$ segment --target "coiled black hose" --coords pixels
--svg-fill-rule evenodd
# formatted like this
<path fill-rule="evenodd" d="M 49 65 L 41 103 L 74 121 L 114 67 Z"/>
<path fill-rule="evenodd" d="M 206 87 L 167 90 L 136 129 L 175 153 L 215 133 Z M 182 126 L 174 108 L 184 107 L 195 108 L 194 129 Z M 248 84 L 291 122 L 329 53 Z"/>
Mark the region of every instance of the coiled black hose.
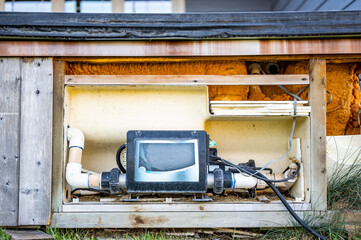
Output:
<path fill-rule="evenodd" d="M 123 166 L 120 159 L 121 153 L 126 147 L 126 144 L 124 144 L 120 146 L 117 151 L 116 156 L 116 162 L 118 166 L 118 167 L 122 173 L 126 173 L 126 169 Z"/>

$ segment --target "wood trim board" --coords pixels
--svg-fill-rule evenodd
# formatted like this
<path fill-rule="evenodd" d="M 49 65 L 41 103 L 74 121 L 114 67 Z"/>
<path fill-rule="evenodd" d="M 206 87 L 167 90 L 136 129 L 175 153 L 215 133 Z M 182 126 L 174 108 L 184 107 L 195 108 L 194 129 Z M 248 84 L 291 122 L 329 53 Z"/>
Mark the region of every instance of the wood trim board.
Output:
<path fill-rule="evenodd" d="M 312 109 L 310 116 L 311 122 L 311 177 L 311 201 L 313 210 L 327 210 L 327 185 L 326 162 L 326 89 L 326 63 L 325 59 L 311 59 L 309 63 L 310 84 L 309 95 L 309 103 Z"/>
<path fill-rule="evenodd" d="M 153 85 L 298 85 L 309 84 L 308 75 L 304 74 L 293 74 L 291 75 L 282 74 L 278 75 L 65 75 L 65 85 L 115 85 L 130 84 Z"/>
<path fill-rule="evenodd" d="M 0 41 L 0 56 L 40 56 L 47 57 L 51 56 L 64 57 L 151 57 L 178 56 L 257 56 L 308 55 L 344 55 L 361 54 L 361 38 L 344 38 L 342 39 L 288 39 L 282 40 L 278 39 L 258 40 L 218 40 L 188 41 L 75 41 L 71 42 L 53 41 Z"/>

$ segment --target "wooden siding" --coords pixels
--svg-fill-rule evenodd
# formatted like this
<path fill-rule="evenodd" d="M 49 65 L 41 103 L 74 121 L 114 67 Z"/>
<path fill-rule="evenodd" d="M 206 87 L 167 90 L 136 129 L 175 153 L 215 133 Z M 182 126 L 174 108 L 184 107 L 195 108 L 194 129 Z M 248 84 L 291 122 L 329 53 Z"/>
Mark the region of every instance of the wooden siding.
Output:
<path fill-rule="evenodd" d="M 1 58 L 0 61 L 0 226 L 16 226 L 18 223 L 18 201 L 19 157 L 19 152 L 20 100 L 21 74 L 20 69 L 20 60 L 17 58 Z"/>
<path fill-rule="evenodd" d="M 51 171 L 52 159 L 52 93 L 53 89 L 52 62 L 52 58 L 23 58 L 22 63 L 21 110 L 20 145 L 20 162 L 19 201 L 19 225 L 44 225 L 48 224 L 50 216 Z"/>

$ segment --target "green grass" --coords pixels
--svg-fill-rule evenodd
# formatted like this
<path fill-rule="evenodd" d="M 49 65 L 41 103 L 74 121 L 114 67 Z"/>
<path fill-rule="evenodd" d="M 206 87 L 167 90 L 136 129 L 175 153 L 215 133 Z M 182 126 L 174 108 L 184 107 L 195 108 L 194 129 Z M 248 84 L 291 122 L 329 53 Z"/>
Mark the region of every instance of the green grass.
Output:
<path fill-rule="evenodd" d="M 51 228 L 46 228 L 46 233 L 54 237 L 55 240 L 94 240 L 99 238 L 95 236 L 100 234 L 102 239 L 110 238 L 114 239 L 145 240 L 169 240 L 186 239 L 184 238 L 178 238 L 171 236 L 166 236 L 161 232 L 158 234 L 153 234 L 146 231 L 140 234 L 131 234 L 115 232 L 106 234 L 102 233 L 101 234 L 101 230 L 97 230 L 75 229 L 67 229 Z"/>
<path fill-rule="evenodd" d="M 5 230 L 0 228 L 0 240 L 10 240 L 11 239 L 9 235 L 6 234 Z"/>
<path fill-rule="evenodd" d="M 346 230 L 346 225 L 343 213 L 349 210 L 361 210 L 361 148 L 351 152 L 351 150 L 346 152 L 345 156 L 341 156 L 341 158 L 335 167 L 332 175 L 328 178 L 327 195 L 327 201 L 328 209 L 334 211 L 331 216 L 326 216 L 326 213 L 309 214 L 303 217 L 303 219 L 309 226 L 319 226 L 313 228 L 319 233 L 331 240 L 338 240 L 347 239 L 360 240 L 361 238 L 360 233 L 355 232 L 351 233 Z M 268 231 L 265 235 L 263 239 L 311 239 L 312 236 L 304 229 L 300 227 L 292 220 L 291 222 L 294 227 L 288 228 L 275 228 Z M 356 157 L 356 161 L 354 162 L 346 168 L 344 167 L 346 162 L 353 156 Z M 349 145 L 347 149 L 351 149 Z M 328 221 L 324 221 L 326 217 Z"/>
<path fill-rule="evenodd" d="M 361 149 L 357 149 L 357 150 L 353 152 L 349 151 L 343 156 L 341 158 L 339 162 L 335 167 L 332 176 L 328 180 L 328 187 L 327 191 L 328 195 L 328 209 L 354 209 L 361 210 Z M 351 164 L 348 168 L 344 168 L 344 166 L 347 161 L 352 155 L 356 156 L 356 161 Z"/>
<path fill-rule="evenodd" d="M 337 240 L 348 239 L 349 235 L 346 229 L 343 215 L 339 212 L 335 212 L 331 215 L 316 213 L 315 214 L 309 213 L 303 217 L 303 221 L 310 226 L 318 226 L 313 228 L 314 230 L 331 240 Z M 303 228 L 298 225 L 294 220 L 291 220 L 291 224 L 294 227 L 288 227 L 274 228 L 269 230 L 262 239 L 272 239 L 276 240 L 287 239 L 317 239 L 314 237 Z"/>
<path fill-rule="evenodd" d="M 95 237 L 89 234 L 89 230 L 83 229 L 60 229 L 55 227 L 53 228 L 47 227 L 45 232 L 51 236 L 54 237 L 55 240 L 91 240 L 96 239 Z"/>

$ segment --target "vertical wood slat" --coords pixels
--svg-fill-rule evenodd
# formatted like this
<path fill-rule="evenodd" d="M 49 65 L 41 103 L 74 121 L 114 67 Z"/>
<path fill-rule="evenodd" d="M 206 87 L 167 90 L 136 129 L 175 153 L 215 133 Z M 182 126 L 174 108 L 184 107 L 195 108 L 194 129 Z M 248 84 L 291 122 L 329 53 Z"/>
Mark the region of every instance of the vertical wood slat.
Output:
<path fill-rule="evenodd" d="M 53 98 L 53 150 L 52 183 L 52 212 L 61 212 L 62 208 L 63 186 L 63 156 L 64 158 L 63 144 L 64 136 L 63 131 L 64 111 L 63 113 L 64 93 L 64 86 L 65 66 L 65 62 L 60 60 L 54 60 L 53 66 L 54 72 L 54 76 L 53 87 L 54 91 Z"/>
<path fill-rule="evenodd" d="M 20 106 L 21 71 L 19 58 L 5 58 L 0 60 L 0 226 L 16 226 L 18 223 L 18 203 L 19 171 L 19 150 Z"/>
<path fill-rule="evenodd" d="M 22 64 L 21 108 L 20 149 L 20 169 L 19 192 L 19 225 L 44 225 L 48 224 L 50 214 L 51 176 L 52 154 L 52 93 L 53 89 L 52 72 L 52 58 L 24 58 Z"/>
<path fill-rule="evenodd" d="M 111 0 L 112 2 L 112 13 L 123 13 L 124 11 L 124 0 Z"/>
<path fill-rule="evenodd" d="M 326 63 L 325 59 L 311 59 L 309 65 L 310 82 L 309 101 L 311 108 L 311 166 L 311 204 L 313 210 L 327 210 L 327 185 L 326 162 Z"/>

